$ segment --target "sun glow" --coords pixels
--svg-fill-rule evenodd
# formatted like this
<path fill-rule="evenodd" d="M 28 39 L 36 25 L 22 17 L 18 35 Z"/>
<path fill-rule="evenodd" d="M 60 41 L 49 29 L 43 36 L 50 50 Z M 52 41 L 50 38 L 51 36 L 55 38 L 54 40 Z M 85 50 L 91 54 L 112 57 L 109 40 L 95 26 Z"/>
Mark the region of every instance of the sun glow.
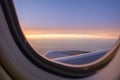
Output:
<path fill-rule="evenodd" d="M 109 36 L 104 36 L 94 35 L 80 34 L 28 34 L 27 33 L 26 38 L 31 39 L 64 39 L 68 38 L 72 39 L 77 38 L 75 39 L 80 38 L 115 38 L 117 37 Z"/>

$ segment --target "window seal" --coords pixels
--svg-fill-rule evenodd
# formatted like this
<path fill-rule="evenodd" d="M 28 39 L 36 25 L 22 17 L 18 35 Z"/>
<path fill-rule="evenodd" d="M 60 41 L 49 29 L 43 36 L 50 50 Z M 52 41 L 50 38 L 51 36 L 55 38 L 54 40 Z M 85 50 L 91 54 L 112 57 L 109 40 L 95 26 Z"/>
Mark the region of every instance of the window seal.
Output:
<path fill-rule="evenodd" d="M 36 52 L 30 45 L 25 38 L 20 27 L 17 16 L 14 5 L 12 0 L 0 0 L 0 3 L 8 25 L 10 30 L 11 35 L 12 35 L 14 40 L 16 44 L 19 48 L 20 50 L 26 58 L 28 58 L 31 62 L 33 64 L 39 68 L 55 75 L 56 75 L 67 78 L 82 78 L 90 76 L 94 74 L 99 70 L 103 68 L 113 59 L 116 54 L 118 49 L 120 46 L 120 39 L 118 42 L 115 47 L 115 48 L 110 51 L 111 54 L 107 57 L 99 62 L 93 65 L 82 67 L 78 68 L 80 67 L 72 67 L 59 64 L 55 63 L 43 58 L 43 57 L 36 53 Z"/>

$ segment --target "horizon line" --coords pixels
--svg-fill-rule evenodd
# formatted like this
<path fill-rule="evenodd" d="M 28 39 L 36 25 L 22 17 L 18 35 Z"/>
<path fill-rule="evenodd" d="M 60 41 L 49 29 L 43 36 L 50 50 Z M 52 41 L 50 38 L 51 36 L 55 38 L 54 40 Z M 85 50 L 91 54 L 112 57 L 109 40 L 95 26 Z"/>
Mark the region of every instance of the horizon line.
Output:
<path fill-rule="evenodd" d="M 25 34 L 25 37 L 29 39 L 71 39 L 71 38 L 73 39 L 76 38 L 74 39 L 78 38 L 76 39 L 83 38 L 117 38 L 120 36 L 112 36 L 100 35 L 96 35 L 82 34 Z"/>

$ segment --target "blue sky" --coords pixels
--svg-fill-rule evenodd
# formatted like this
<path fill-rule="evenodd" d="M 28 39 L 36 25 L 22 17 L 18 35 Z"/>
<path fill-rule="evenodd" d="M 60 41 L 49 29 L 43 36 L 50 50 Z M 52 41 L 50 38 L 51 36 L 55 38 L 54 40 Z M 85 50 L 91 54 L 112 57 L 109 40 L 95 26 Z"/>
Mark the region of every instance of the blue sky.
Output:
<path fill-rule="evenodd" d="M 66 33 L 71 34 L 69 33 L 76 34 L 99 34 L 116 35 L 120 35 L 120 0 L 14 0 L 15 5 L 18 16 L 20 23 L 23 28 L 31 29 L 31 28 L 38 31 L 44 31 L 48 33 Z"/>

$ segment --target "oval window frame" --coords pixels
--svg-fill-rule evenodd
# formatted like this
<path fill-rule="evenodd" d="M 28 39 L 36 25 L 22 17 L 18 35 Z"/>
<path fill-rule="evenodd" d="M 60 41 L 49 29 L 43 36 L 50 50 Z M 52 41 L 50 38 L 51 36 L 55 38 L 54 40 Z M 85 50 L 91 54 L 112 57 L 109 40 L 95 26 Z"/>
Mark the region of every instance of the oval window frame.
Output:
<path fill-rule="evenodd" d="M 1 0 L 0 3 L 2 6 L 3 11 L 6 19 L 9 26 L 10 31 L 12 36 L 13 36 L 15 42 L 25 57 L 27 57 L 33 64 L 39 68 L 44 70 L 55 75 L 62 76 L 60 77 L 73 78 L 81 78 L 89 76 L 94 74 L 99 70 L 103 68 L 113 59 L 117 52 L 120 46 L 120 37 L 118 40 L 111 50 L 103 57 L 98 60 L 96 60 L 96 61 L 86 65 L 81 65 L 77 66 L 71 65 L 66 65 L 66 64 L 53 61 L 51 61 L 48 59 L 44 57 L 43 57 L 36 53 L 36 52 L 30 45 L 25 38 L 20 27 L 17 16 L 14 5 L 12 0 Z"/>

